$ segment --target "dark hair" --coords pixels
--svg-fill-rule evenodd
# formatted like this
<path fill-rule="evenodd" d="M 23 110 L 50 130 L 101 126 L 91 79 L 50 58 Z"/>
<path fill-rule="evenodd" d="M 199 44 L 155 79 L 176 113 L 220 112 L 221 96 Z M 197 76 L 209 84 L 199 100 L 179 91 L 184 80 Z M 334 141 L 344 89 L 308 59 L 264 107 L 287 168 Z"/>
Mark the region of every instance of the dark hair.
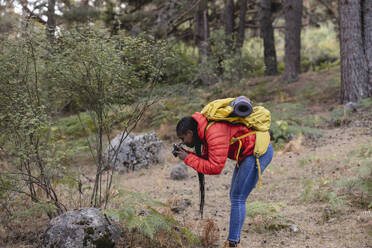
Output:
<path fill-rule="evenodd" d="M 186 116 L 188 117 L 183 117 L 178 123 L 176 129 L 177 134 L 181 134 L 182 135 L 186 134 L 187 130 L 191 130 L 195 136 L 196 135 L 198 134 L 197 130 L 198 124 L 196 120 L 190 116 Z"/>

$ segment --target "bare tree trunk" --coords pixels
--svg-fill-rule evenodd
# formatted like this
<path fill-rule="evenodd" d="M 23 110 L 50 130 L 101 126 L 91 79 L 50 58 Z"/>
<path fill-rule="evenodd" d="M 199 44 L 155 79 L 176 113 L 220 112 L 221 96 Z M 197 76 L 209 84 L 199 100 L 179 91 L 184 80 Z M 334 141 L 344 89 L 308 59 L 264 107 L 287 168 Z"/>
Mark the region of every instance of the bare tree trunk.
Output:
<path fill-rule="evenodd" d="M 287 0 L 285 6 L 285 55 L 284 60 L 285 64 L 284 75 L 284 80 L 290 82 L 298 80 L 298 76 L 300 72 L 300 63 L 301 41 L 302 12 L 303 4 L 302 0 Z"/>
<path fill-rule="evenodd" d="M 368 69 L 366 57 L 364 52 L 362 32 L 362 15 L 361 2 L 359 1 L 339 0 L 340 28 L 340 39 L 341 69 L 341 101 L 344 103 L 351 101 L 358 101 L 362 98 L 368 97 L 370 94 L 370 87 L 368 84 Z"/>
<path fill-rule="evenodd" d="M 265 73 L 267 75 L 274 75 L 278 74 L 277 65 L 277 61 L 274 36 L 274 31 L 272 23 L 272 19 L 271 4 L 272 0 L 261 0 L 260 21 L 260 25 L 261 37 L 263 38 L 264 46 L 264 51 Z"/>
<path fill-rule="evenodd" d="M 199 4 L 195 18 L 195 42 L 199 50 L 199 60 L 201 60 L 201 57 L 209 55 L 208 54 L 208 46 L 207 42 L 209 33 L 208 27 L 207 14 L 207 0 L 201 0 Z"/>
<path fill-rule="evenodd" d="M 225 42 L 229 53 L 230 51 L 231 53 L 233 41 L 234 21 L 234 1 L 232 0 L 226 0 L 225 10 L 224 14 L 225 24 L 225 32 L 226 38 Z"/>
<path fill-rule="evenodd" d="M 371 96 L 372 94 L 372 41 L 372 1 L 370 0 L 364 0 L 362 3 L 363 17 L 362 22 L 363 20 L 363 33 L 362 33 L 364 40 L 364 49 L 367 61 L 368 69 L 368 81 L 369 89 L 366 91 L 369 91 L 368 95 Z"/>
<path fill-rule="evenodd" d="M 49 42 L 53 47 L 55 36 L 56 25 L 55 16 L 55 0 L 48 0 L 48 7 L 47 18 L 48 16 L 47 25 L 47 37 L 49 41 Z"/>
<path fill-rule="evenodd" d="M 239 21 L 237 37 L 236 44 L 236 49 L 239 50 L 243 47 L 244 40 L 245 38 L 246 20 L 247 4 L 247 0 L 240 0 L 239 5 Z"/>
<path fill-rule="evenodd" d="M 202 72 L 201 77 L 203 84 L 210 84 L 212 83 L 208 66 L 209 45 L 208 44 L 209 31 L 208 22 L 208 0 L 200 0 L 197 11 L 195 17 L 195 42 L 198 48 L 199 52 L 199 63 L 201 63 Z"/>

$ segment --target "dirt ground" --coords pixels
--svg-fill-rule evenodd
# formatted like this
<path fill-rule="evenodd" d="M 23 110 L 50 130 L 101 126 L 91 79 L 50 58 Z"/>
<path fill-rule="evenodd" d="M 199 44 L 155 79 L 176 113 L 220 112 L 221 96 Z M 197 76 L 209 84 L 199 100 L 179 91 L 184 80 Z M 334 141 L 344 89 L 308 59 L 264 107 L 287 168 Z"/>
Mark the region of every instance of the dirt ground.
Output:
<path fill-rule="evenodd" d="M 347 155 L 363 146 L 372 147 L 372 130 L 371 125 L 360 125 L 356 124 L 345 127 L 323 129 L 323 137 L 315 138 L 297 137 L 285 146 L 283 150 L 276 151 L 273 160 L 263 174 L 262 189 L 254 188 L 246 203 L 257 202 L 271 203 L 281 206 L 278 211 L 281 216 L 279 228 L 272 229 L 258 228 L 268 221 L 260 216 L 254 218 L 246 217 L 241 236 L 241 243 L 244 248 L 272 247 L 341 248 L 363 248 L 372 247 L 372 212 L 354 205 L 344 204 L 334 212 L 329 210 L 329 203 L 325 201 L 312 201 L 308 202 L 301 200 L 306 189 L 304 184 L 306 180 L 320 180 L 326 185 L 327 181 L 351 177 L 356 163 L 350 163 Z M 147 192 L 151 198 L 165 202 L 188 199 L 193 203 L 183 211 L 175 216 L 183 224 L 195 223 L 200 219 L 199 210 L 199 187 L 197 173 L 189 167 L 189 178 L 181 181 L 170 180 L 170 170 L 180 161 L 171 155 L 171 144 L 167 144 L 165 150 L 166 158 L 164 163 L 156 165 L 151 168 L 115 177 L 115 188 L 139 192 Z M 230 182 L 234 165 L 234 161 L 228 161 L 221 175 L 212 176 L 206 175 L 206 193 L 204 213 L 204 219 L 209 218 L 215 222 L 219 229 L 219 238 L 211 247 L 221 247 L 228 235 L 230 206 L 229 197 Z M 7 245 L 2 247 L 37 247 L 43 230 L 48 220 L 44 218 L 31 223 L 20 223 L 15 233 L 0 237 L 8 240 Z M 297 232 L 290 231 L 289 226 L 293 224 L 298 228 Z"/>
<path fill-rule="evenodd" d="M 280 211 L 288 225 L 293 224 L 297 226 L 300 231 L 294 232 L 287 228 L 283 228 L 279 230 L 270 230 L 256 231 L 254 227 L 260 220 L 247 218 L 243 227 L 241 239 L 242 247 L 308 247 L 314 248 L 318 247 L 353 248 L 372 247 L 372 212 L 359 208 L 345 206 L 336 214 L 325 220 L 324 214 L 328 212 L 327 203 L 322 202 L 308 203 L 299 200 L 304 191 L 303 179 L 334 179 L 347 177 L 351 166 L 346 162 L 348 153 L 363 145 L 371 146 L 370 128 L 349 127 L 323 130 L 324 136 L 315 141 L 307 142 L 303 139 L 294 140 L 282 151 L 276 153 L 271 163 L 263 175 L 262 189 L 255 188 L 246 202 L 259 201 L 270 203 L 280 203 L 283 207 Z M 193 204 L 184 211 L 177 215 L 177 219 L 186 222 L 199 220 L 199 186 L 196 172 L 192 168 L 188 168 L 189 178 L 182 181 L 175 181 L 170 179 L 171 168 L 180 161 L 171 156 L 170 151 L 165 163 L 150 169 L 119 176 L 117 181 L 121 188 L 135 191 L 146 192 L 154 199 L 162 201 L 181 199 L 189 199 Z M 220 230 L 220 238 L 215 247 L 221 246 L 228 235 L 230 203 L 228 198 L 232 173 L 234 166 L 233 161 L 228 161 L 221 175 L 205 177 L 206 185 L 206 198 L 204 218 L 211 218 L 218 226 Z M 300 161 L 309 158 L 316 158 L 314 163 L 302 166 Z M 167 148 L 169 152 L 171 148 L 169 144 Z"/>

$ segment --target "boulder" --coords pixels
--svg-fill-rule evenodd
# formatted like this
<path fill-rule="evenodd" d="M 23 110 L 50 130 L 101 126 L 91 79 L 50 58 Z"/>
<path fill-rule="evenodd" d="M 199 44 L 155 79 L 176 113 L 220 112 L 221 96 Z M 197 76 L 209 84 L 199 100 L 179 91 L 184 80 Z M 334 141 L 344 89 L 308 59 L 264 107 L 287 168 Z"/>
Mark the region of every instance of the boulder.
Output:
<path fill-rule="evenodd" d="M 185 164 L 181 163 L 172 168 L 170 176 L 172 180 L 183 180 L 188 178 L 188 173 L 187 166 Z"/>
<path fill-rule="evenodd" d="M 163 161 L 164 159 L 163 150 L 164 146 L 162 141 L 157 137 L 155 133 L 152 133 L 136 135 L 132 134 L 126 135 L 126 133 L 121 133 L 114 138 L 106 149 L 105 152 L 106 166 L 122 172 L 136 171 L 142 168 L 148 168 L 150 166 Z"/>
<path fill-rule="evenodd" d="M 114 248 L 120 239 L 120 230 L 112 221 L 97 208 L 86 208 L 79 210 L 69 211 L 51 220 L 43 236 L 43 242 L 42 247 L 45 248 Z"/>

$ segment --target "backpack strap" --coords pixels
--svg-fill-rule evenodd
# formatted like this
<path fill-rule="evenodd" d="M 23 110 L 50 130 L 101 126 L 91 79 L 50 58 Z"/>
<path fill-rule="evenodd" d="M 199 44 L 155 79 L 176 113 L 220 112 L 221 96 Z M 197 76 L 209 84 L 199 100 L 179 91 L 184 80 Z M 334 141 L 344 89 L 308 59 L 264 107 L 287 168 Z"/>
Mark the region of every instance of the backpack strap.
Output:
<path fill-rule="evenodd" d="M 232 137 L 230 144 L 231 145 L 238 141 L 239 142 L 239 146 L 238 151 L 236 156 L 237 166 L 239 169 L 239 163 L 238 161 L 242 145 L 242 143 L 241 139 L 242 139 L 252 134 L 254 134 L 257 132 L 253 131 L 251 132 L 250 132 L 238 137 Z M 261 169 L 259 161 L 259 157 L 257 156 L 255 156 L 258 169 L 258 173 L 259 179 L 258 181 L 259 189 L 261 188 Z"/>
<path fill-rule="evenodd" d="M 238 141 L 239 142 L 239 146 L 238 151 L 236 156 L 237 166 L 239 169 L 239 157 L 242 145 L 242 143 L 241 139 L 242 139 L 256 133 L 257 132 L 254 131 L 250 132 L 238 137 L 232 137 L 230 144 L 231 145 Z M 255 156 L 258 169 L 258 173 L 259 179 L 258 181 L 259 189 L 261 189 L 261 169 L 258 156 Z M 208 124 L 204 131 L 204 140 L 207 129 L 215 123 L 216 122 L 212 121 L 208 123 Z"/>
<path fill-rule="evenodd" d="M 204 131 L 204 138 L 205 140 L 205 136 L 207 129 L 215 123 L 216 122 L 212 121 L 210 122 L 209 122 Z"/>

